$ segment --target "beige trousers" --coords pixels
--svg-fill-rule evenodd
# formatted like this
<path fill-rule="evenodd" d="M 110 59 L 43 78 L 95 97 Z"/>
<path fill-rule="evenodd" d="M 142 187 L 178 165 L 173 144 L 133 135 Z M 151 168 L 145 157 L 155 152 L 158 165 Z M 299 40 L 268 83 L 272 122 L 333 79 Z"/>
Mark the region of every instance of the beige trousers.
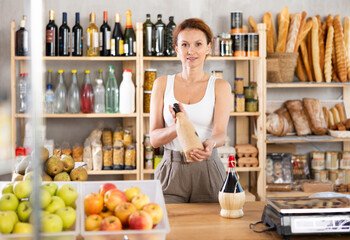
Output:
<path fill-rule="evenodd" d="M 188 203 L 211 202 L 218 202 L 218 193 L 225 179 L 226 174 L 224 166 L 219 157 L 216 149 L 213 150 L 211 157 L 200 162 L 196 162 L 186 163 L 185 154 L 167 149 L 164 149 L 164 153 L 162 161 L 158 165 L 155 171 L 155 179 L 160 180 L 166 204 L 167 203 Z"/>

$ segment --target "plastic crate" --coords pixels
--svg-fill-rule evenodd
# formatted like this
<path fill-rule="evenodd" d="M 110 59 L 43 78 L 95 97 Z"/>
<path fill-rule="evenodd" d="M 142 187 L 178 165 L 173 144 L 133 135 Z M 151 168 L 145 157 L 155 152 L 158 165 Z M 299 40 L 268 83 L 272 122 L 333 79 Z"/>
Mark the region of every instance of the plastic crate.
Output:
<path fill-rule="evenodd" d="M 88 194 L 93 193 L 97 193 L 100 186 L 105 182 L 82 182 L 81 189 L 82 194 L 80 200 L 79 207 L 81 207 L 81 218 L 80 222 L 81 226 L 81 233 L 85 240 L 120 240 L 124 239 L 135 240 L 166 240 L 166 234 L 170 232 L 170 228 L 161 185 L 159 180 L 146 180 L 144 181 L 108 181 L 114 184 L 118 187 L 117 188 L 123 191 L 128 188 L 133 186 L 137 186 L 140 188 L 141 192 L 149 196 L 151 202 L 159 204 L 162 208 L 164 212 L 163 217 L 161 221 L 154 229 L 150 230 L 132 230 L 110 231 L 85 231 L 85 226 L 84 226 L 86 217 L 84 211 L 84 199 Z"/>
<path fill-rule="evenodd" d="M 78 193 L 78 197 L 76 200 L 76 215 L 77 215 L 75 223 L 71 228 L 70 231 L 65 231 L 54 233 L 41 233 L 41 240 L 76 240 L 76 236 L 81 233 L 80 232 L 80 216 L 82 215 L 81 210 L 80 206 L 79 208 L 79 203 L 83 200 L 79 199 L 81 198 L 81 186 L 80 182 L 71 181 L 67 182 L 55 182 L 58 186 L 58 188 L 66 184 L 68 184 L 72 186 L 76 189 Z M 0 239 L 3 240 L 9 239 L 12 240 L 26 240 L 33 239 L 33 238 L 32 234 L 0 234 Z M 2 186 L 10 182 L 5 182 L 1 181 L 0 184 L 0 189 L 2 189 Z M 46 183 L 48 182 L 44 182 L 42 184 Z"/>

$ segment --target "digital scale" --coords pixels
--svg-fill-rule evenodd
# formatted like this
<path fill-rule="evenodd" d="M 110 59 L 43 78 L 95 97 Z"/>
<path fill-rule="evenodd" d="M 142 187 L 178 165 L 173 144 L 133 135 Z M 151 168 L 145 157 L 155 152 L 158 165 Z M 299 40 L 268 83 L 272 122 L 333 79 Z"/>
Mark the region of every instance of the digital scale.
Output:
<path fill-rule="evenodd" d="M 266 198 L 268 204 L 265 206 L 261 222 L 269 228 L 265 230 L 276 230 L 278 234 L 283 236 L 284 239 L 288 239 L 293 235 L 302 235 L 311 234 L 315 235 L 320 234 L 350 234 L 350 199 L 343 197 L 336 198 Z"/>

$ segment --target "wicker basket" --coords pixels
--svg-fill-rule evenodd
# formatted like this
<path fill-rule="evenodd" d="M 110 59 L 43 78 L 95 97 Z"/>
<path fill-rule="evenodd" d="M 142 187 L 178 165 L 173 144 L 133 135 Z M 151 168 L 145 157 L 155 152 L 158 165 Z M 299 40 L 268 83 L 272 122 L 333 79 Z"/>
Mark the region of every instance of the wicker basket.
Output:
<path fill-rule="evenodd" d="M 292 53 L 268 53 L 267 56 L 267 81 L 270 82 L 278 83 L 293 82 L 294 75 L 295 69 L 297 64 L 298 52 L 294 52 Z"/>

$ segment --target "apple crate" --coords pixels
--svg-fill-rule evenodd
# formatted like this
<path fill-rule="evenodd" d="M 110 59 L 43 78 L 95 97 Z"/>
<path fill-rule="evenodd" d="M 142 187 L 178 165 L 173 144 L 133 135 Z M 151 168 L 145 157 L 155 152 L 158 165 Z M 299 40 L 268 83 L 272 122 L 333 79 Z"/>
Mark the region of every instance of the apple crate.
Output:
<path fill-rule="evenodd" d="M 80 182 L 68 181 L 70 182 L 59 182 L 57 181 L 53 183 L 56 183 L 58 186 L 58 188 L 66 184 L 68 184 L 72 186 L 77 190 L 78 196 L 75 202 L 77 207 L 76 208 L 76 219 L 75 224 L 68 230 L 70 231 L 65 231 L 54 233 L 41 233 L 41 240 L 76 240 L 76 238 L 80 233 L 80 215 L 84 215 L 81 212 L 81 207 L 80 209 L 79 204 L 82 200 L 81 199 L 81 186 Z M 33 239 L 33 238 L 32 234 L 1 234 L 0 232 L 0 239 L 3 240 L 29 240 Z M 10 182 L 0 181 L 0 189 L 2 189 L 2 186 Z M 47 183 L 49 182 L 42 182 L 42 184 Z"/>
<path fill-rule="evenodd" d="M 170 232 L 170 228 L 167 213 L 163 194 L 159 180 L 144 180 L 142 181 L 113 181 L 109 182 L 117 186 L 118 189 L 124 191 L 129 187 L 138 186 L 142 193 L 146 194 L 150 198 L 150 202 L 156 203 L 162 207 L 164 213 L 163 217 L 161 221 L 154 229 L 150 230 L 132 230 L 110 231 L 85 231 L 85 222 L 86 216 L 84 212 L 84 197 L 91 193 L 96 193 L 99 191 L 99 187 L 106 182 L 82 182 L 81 189 L 82 194 L 80 200 L 79 207 L 81 207 L 81 218 L 80 222 L 81 226 L 81 233 L 85 240 L 126 240 L 124 239 L 133 240 L 166 240 L 166 234 Z"/>

